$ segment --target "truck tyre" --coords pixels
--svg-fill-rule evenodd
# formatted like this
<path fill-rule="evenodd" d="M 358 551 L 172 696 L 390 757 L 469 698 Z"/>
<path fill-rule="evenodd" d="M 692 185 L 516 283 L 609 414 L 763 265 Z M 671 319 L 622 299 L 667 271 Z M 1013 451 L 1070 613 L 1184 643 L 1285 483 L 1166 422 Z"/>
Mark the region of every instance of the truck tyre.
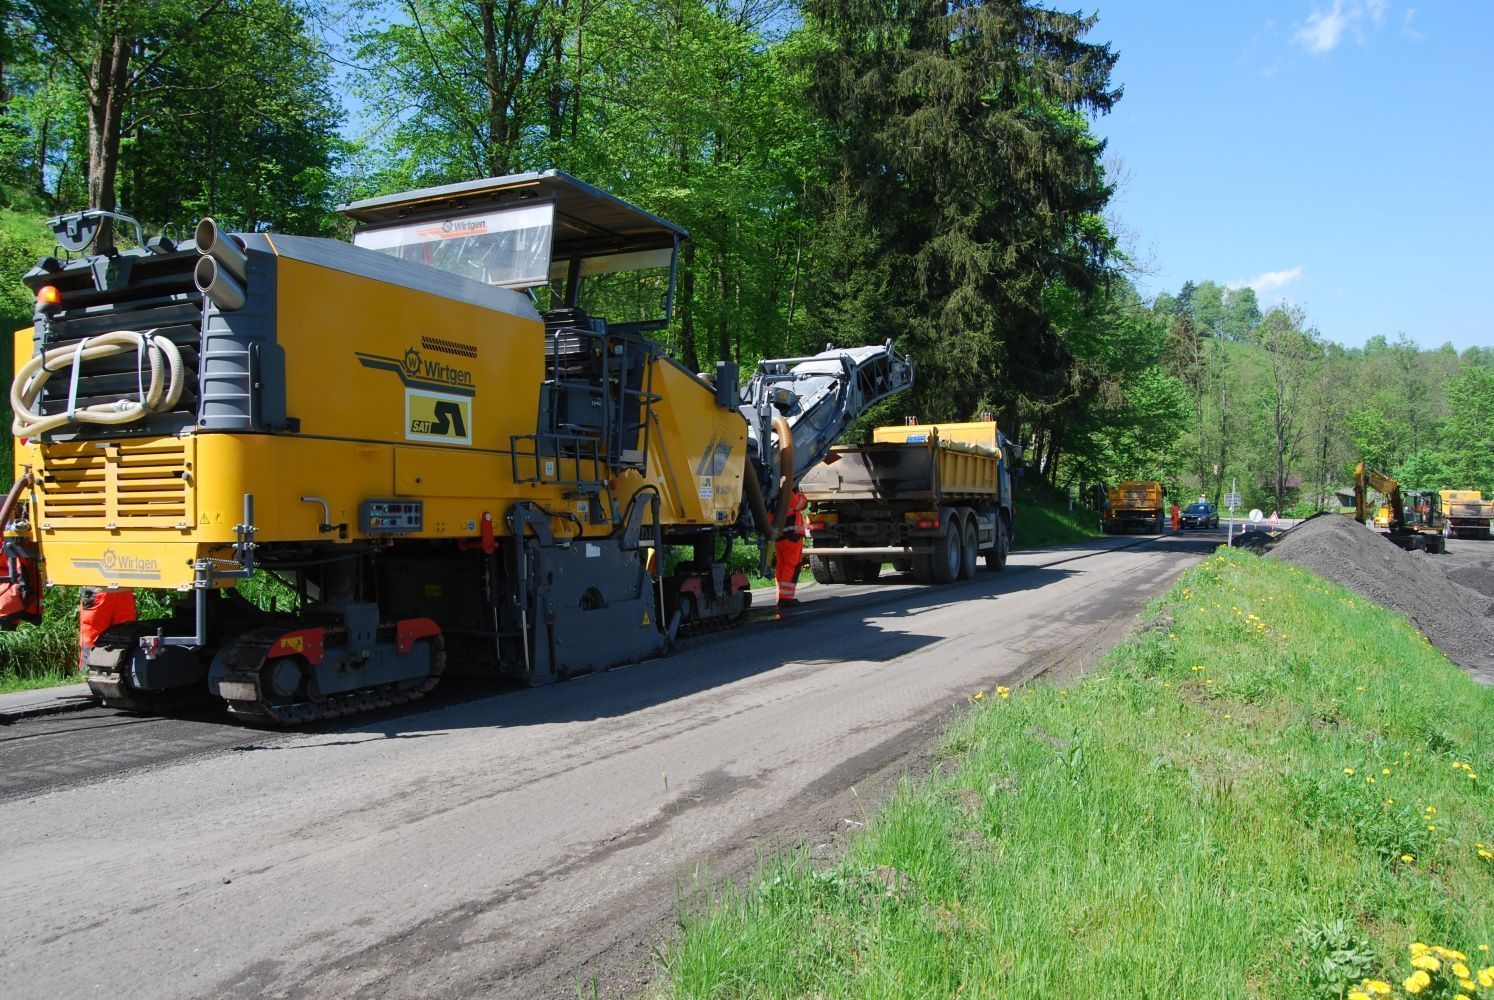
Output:
<path fill-rule="evenodd" d="M 1159 511 L 1156 518 L 1156 534 L 1161 535 L 1165 533 L 1164 524 L 1164 517 L 1163 512 Z"/>
<path fill-rule="evenodd" d="M 849 567 L 850 560 L 843 558 L 828 560 L 828 570 L 833 583 L 844 584 L 851 582 Z"/>
<path fill-rule="evenodd" d="M 931 564 L 930 569 L 933 582 L 942 585 L 951 583 L 960 578 L 962 559 L 963 539 L 960 522 L 952 517 L 947 518 L 940 516 L 943 527 L 943 534 L 934 541 L 929 559 Z"/>
<path fill-rule="evenodd" d="M 985 552 L 984 557 L 986 570 L 999 572 L 1004 569 L 1009 551 L 1011 540 L 1004 515 L 998 515 L 996 519 L 996 536 L 993 542 L 993 547 Z"/>
<path fill-rule="evenodd" d="M 917 583 L 927 585 L 935 582 L 931 555 L 921 554 L 913 556 L 911 567 L 913 577 Z"/>
<path fill-rule="evenodd" d="M 964 580 L 973 579 L 976 571 L 979 554 L 978 532 L 975 518 L 972 513 L 963 523 L 963 541 L 959 579 Z"/>
<path fill-rule="evenodd" d="M 830 569 L 831 561 L 818 556 L 810 556 L 809 561 L 810 569 L 813 579 L 820 584 L 830 584 L 835 582 Z"/>

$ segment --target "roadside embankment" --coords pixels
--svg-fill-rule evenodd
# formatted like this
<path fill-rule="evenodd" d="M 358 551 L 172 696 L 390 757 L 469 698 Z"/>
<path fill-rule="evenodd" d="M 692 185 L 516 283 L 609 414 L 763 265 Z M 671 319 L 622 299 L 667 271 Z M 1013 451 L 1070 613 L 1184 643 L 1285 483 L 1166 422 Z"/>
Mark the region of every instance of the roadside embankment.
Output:
<path fill-rule="evenodd" d="M 927 780 L 910 781 L 830 869 L 796 856 L 770 862 L 755 885 L 684 906 L 682 937 L 663 952 L 662 996 L 1066 996 L 1344 996 L 1351 988 L 1441 995 L 1494 996 L 1494 957 L 1494 801 L 1487 789 L 1494 764 L 1494 691 L 1469 679 L 1401 617 L 1296 566 L 1235 551 L 1219 554 L 1184 575 L 1150 610 L 1148 624 L 1109 655 L 1098 672 L 1067 690 L 1045 685 L 971 692 L 972 712 L 946 737 L 944 764 Z M 1411 944 L 1441 946 L 1448 951 L 1411 954 Z"/>

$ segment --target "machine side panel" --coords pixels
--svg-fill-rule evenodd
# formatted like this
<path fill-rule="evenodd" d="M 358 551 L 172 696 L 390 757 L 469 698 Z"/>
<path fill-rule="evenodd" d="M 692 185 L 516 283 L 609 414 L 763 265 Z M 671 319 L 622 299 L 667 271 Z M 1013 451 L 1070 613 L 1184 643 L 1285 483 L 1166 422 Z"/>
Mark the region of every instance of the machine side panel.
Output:
<path fill-rule="evenodd" d="M 747 423 L 739 412 L 718 407 L 713 389 L 670 361 L 657 359 L 653 366 L 654 391 L 661 397 L 652 407 L 647 474 L 663 496 L 662 518 L 666 525 L 728 525 L 736 521 L 740 508 L 746 459 Z M 643 482 L 634 473 L 623 480 L 624 489 L 630 492 Z"/>
<path fill-rule="evenodd" d="M 536 314 L 527 317 L 384 282 L 338 269 L 282 257 L 278 285 L 278 332 L 285 355 L 288 412 L 305 435 L 509 453 L 510 434 L 533 429 L 544 372 L 544 329 Z"/>

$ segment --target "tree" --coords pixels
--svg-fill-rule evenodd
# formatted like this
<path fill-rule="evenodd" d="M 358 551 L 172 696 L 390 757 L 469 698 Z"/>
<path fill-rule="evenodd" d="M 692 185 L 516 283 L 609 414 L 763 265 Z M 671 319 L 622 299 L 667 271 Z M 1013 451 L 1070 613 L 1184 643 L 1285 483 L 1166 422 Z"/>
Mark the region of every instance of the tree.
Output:
<path fill-rule="evenodd" d="M 1260 345 L 1265 353 L 1263 363 L 1267 377 L 1264 398 L 1271 438 L 1271 454 L 1273 467 L 1275 510 L 1282 510 L 1288 474 L 1305 430 L 1300 403 L 1304 388 L 1310 383 L 1321 362 L 1322 350 L 1315 331 L 1306 328 L 1305 315 L 1296 307 L 1277 307 L 1263 319 L 1258 332 Z"/>
<path fill-rule="evenodd" d="M 1090 131 L 1086 114 L 1107 112 L 1120 95 L 1109 81 L 1116 56 L 1107 46 L 1084 41 L 1095 20 L 1012 0 L 899 4 L 884 0 L 812 0 L 804 6 L 809 26 L 825 40 L 812 56 L 811 104 L 831 129 L 837 149 L 831 183 L 814 208 L 824 226 L 813 247 L 820 269 L 808 304 L 813 318 L 837 339 L 869 340 L 892 332 L 920 358 L 920 382 L 904 405 L 944 413 L 966 414 L 1002 407 L 1009 427 L 1019 423 L 1023 405 L 1057 400 L 1069 385 L 1069 353 L 1043 308 L 1045 291 L 1062 284 L 1082 298 L 1097 293 L 1110 269 L 1114 242 L 1100 215 L 1112 192 L 1100 161 L 1105 144 Z M 867 321 L 863 327 L 835 328 L 850 317 Z"/>
<path fill-rule="evenodd" d="M 1220 318 L 1220 335 L 1231 341 L 1242 341 L 1248 339 L 1255 328 L 1261 321 L 1262 316 L 1254 289 L 1248 286 L 1227 289 Z"/>
<path fill-rule="evenodd" d="M 1481 365 L 1468 364 L 1446 381 L 1446 396 L 1450 411 L 1446 426 L 1444 451 L 1449 475 L 1448 486 L 1494 492 L 1494 371 Z"/>

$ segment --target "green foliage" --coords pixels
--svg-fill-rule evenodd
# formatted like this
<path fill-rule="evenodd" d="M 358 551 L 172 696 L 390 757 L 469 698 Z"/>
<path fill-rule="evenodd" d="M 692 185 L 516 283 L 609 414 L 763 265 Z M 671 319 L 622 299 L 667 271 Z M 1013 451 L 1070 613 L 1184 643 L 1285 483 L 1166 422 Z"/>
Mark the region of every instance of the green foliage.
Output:
<path fill-rule="evenodd" d="M 831 181 L 813 206 L 822 226 L 815 234 L 809 309 L 825 330 L 867 342 L 894 336 L 920 360 L 920 381 L 905 404 L 921 412 L 942 411 L 963 417 L 990 408 L 1016 418 L 1024 401 L 1049 403 L 1063 397 L 1070 379 L 1069 352 L 1043 302 L 1054 285 L 1068 286 L 1081 298 L 1102 292 L 1112 269 L 1114 241 L 1099 218 L 1112 193 L 1100 162 L 1104 144 L 1090 131 L 1087 114 L 1107 112 L 1118 95 L 1108 79 L 1116 57 L 1107 46 L 1083 40 L 1095 21 L 1013 0 L 995 0 L 960 6 L 902 5 L 874 0 L 813 0 L 804 7 L 809 28 L 825 39 L 811 54 L 810 102 L 832 131 L 835 165 Z"/>

